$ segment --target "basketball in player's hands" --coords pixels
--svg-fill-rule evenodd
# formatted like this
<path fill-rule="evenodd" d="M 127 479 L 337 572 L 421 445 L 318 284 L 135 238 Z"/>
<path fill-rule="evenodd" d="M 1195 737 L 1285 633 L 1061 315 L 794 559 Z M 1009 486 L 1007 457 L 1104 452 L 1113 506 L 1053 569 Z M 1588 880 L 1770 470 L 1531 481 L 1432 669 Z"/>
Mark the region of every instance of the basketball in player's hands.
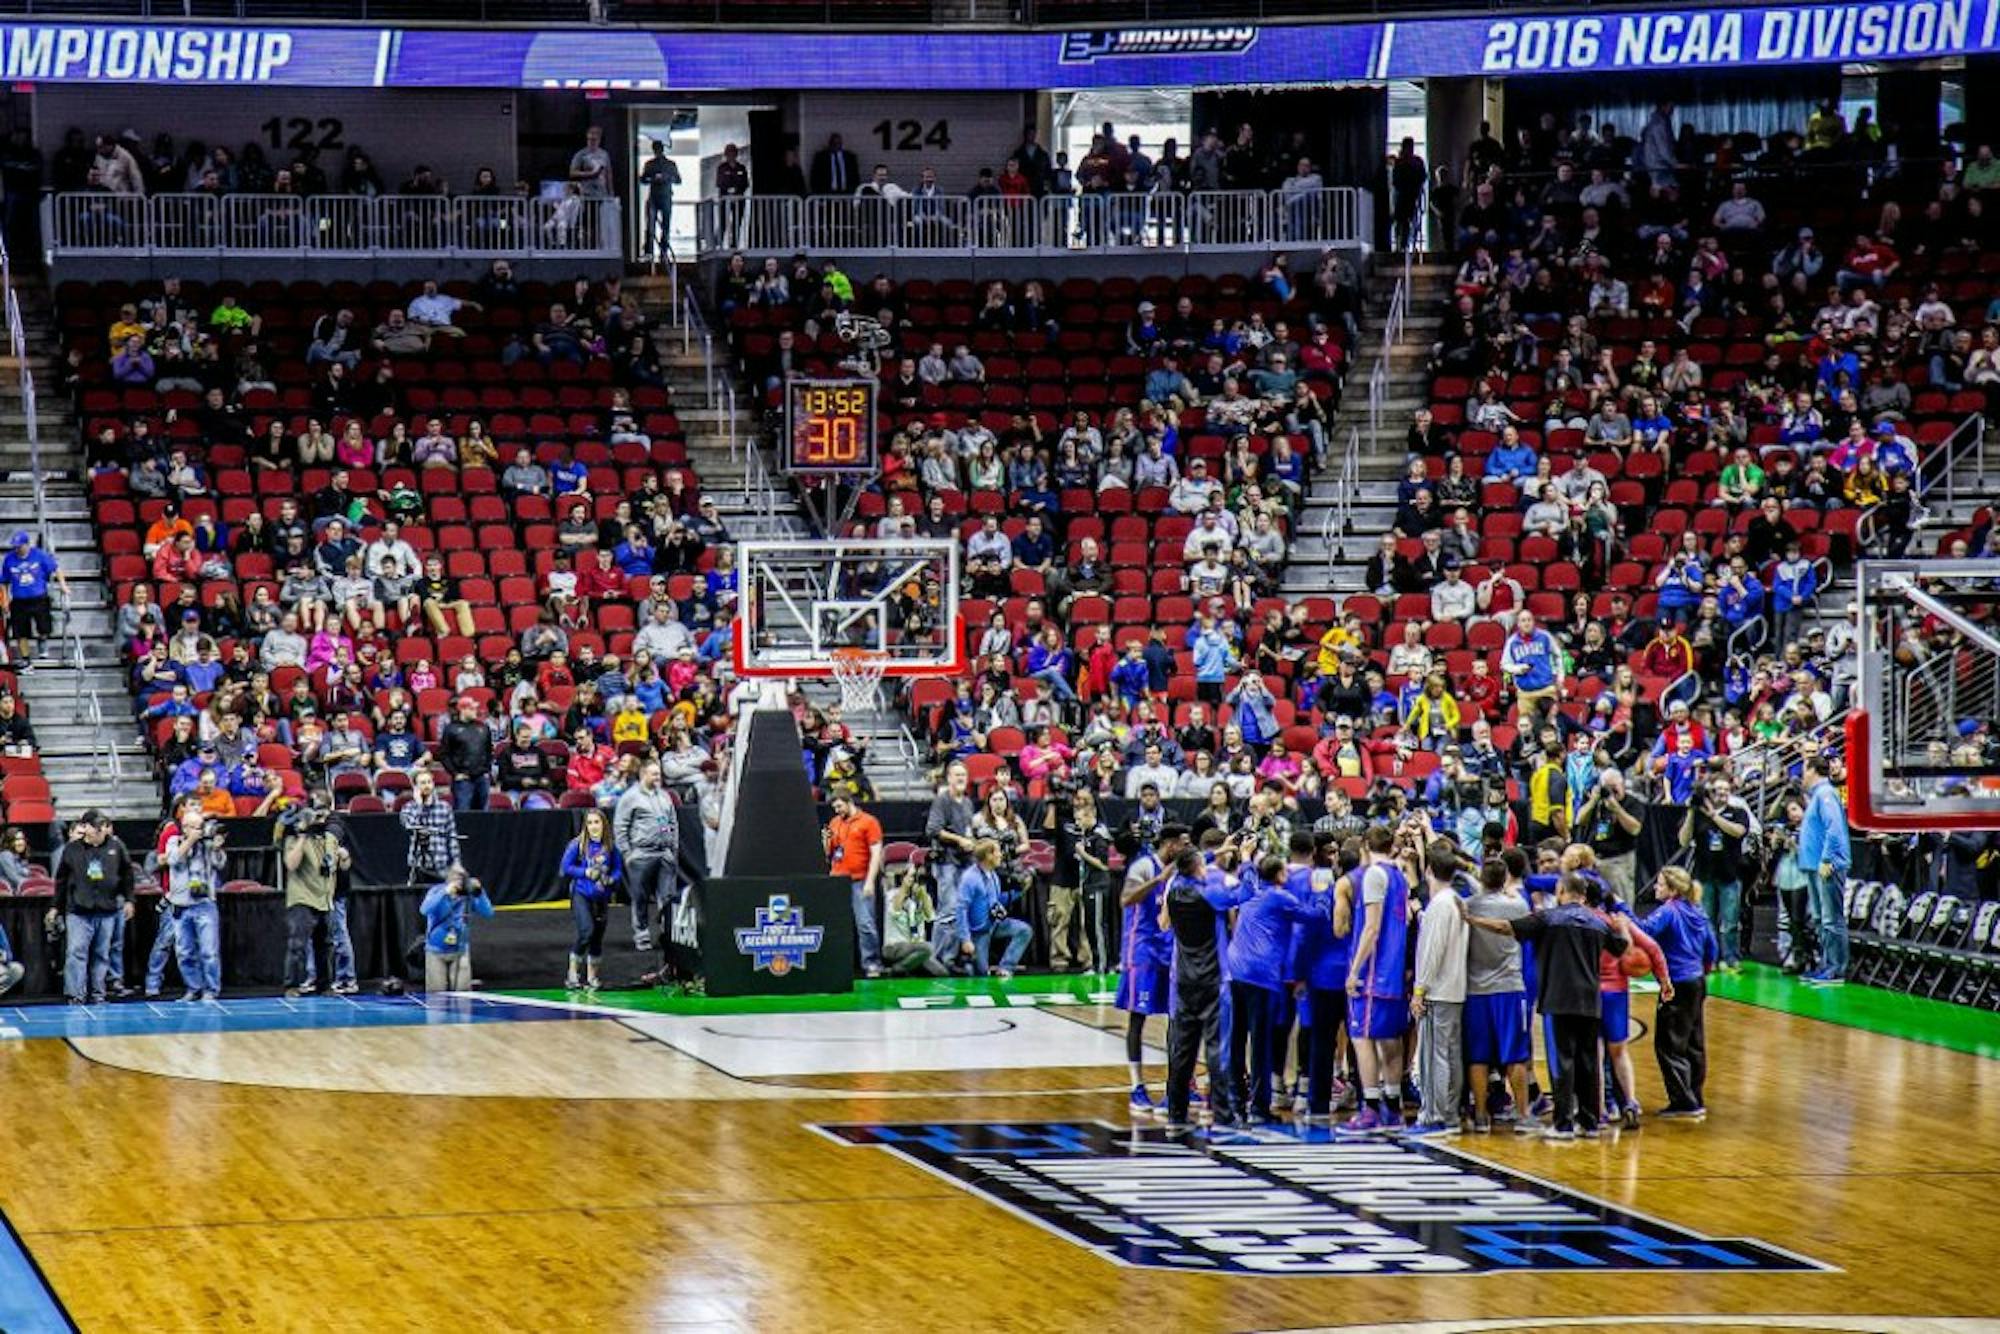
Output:
<path fill-rule="evenodd" d="M 1622 970 L 1628 978 L 1650 976 L 1652 971 L 1650 961 L 1646 953 L 1637 946 L 1630 946 L 1621 958 Z"/>

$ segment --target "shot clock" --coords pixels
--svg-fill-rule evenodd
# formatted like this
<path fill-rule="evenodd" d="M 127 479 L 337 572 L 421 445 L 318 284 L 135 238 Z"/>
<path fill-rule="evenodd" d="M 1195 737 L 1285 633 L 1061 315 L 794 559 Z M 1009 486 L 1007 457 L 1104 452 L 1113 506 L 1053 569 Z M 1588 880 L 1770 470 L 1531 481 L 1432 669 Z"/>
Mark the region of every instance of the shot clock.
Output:
<path fill-rule="evenodd" d="M 788 382 L 786 404 L 787 471 L 795 473 L 851 474 L 876 472 L 878 465 L 877 417 L 876 412 L 877 384 L 874 380 L 795 378 Z"/>

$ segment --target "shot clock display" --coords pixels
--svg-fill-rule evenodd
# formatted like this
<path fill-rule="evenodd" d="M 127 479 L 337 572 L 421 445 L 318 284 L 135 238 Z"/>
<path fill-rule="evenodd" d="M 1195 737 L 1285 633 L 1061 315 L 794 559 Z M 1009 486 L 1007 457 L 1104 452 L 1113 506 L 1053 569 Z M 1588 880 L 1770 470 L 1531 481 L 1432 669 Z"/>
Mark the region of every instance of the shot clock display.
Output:
<path fill-rule="evenodd" d="M 876 401 L 877 385 L 874 380 L 793 378 L 787 385 L 787 470 L 799 473 L 872 473 L 878 467 Z"/>

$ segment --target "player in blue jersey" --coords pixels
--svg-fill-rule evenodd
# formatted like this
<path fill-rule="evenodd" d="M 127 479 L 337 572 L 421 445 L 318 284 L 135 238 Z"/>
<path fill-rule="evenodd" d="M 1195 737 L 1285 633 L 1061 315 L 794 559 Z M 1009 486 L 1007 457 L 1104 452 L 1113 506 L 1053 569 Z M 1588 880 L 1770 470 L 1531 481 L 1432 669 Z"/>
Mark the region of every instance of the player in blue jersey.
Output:
<path fill-rule="evenodd" d="M 1238 1103 L 1253 1126 L 1272 1121 L 1273 1076 L 1277 1063 L 1277 1019 L 1282 993 L 1290 972 L 1294 931 L 1312 915 L 1312 834 L 1299 831 L 1289 841 L 1290 862 L 1279 864 L 1280 876 L 1262 877 L 1256 892 L 1239 911 L 1228 953 L 1233 1017 L 1229 1054 Z"/>
<path fill-rule="evenodd" d="M 1373 826 L 1364 837 L 1363 865 L 1360 874 L 1360 917 L 1346 982 L 1349 1004 L 1347 1023 L 1363 1085 L 1360 1108 L 1343 1128 L 1352 1134 L 1399 1133 L 1403 1126 L 1402 1091 L 1405 1034 L 1408 1026 L 1406 967 L 1409 938 L 1409 870 L 1399 858 L 1413 847 L 1421 854 L 1422 816 L 1408 818 L 1395 833 L 1385 825 Z"/>
<path fill-rule="evenodd" d="M 1306 1119 L 1309 1124 L 1329 1124 L 1337 1102 L 1336 1071 L 1345 1067 L 1344 1046 L 1348 1000 L 1346 986 L 1353 935 L 1355 888 L 1363 855 L 1361 840 L 1350 838 L 1336 849 L 1328 835 L 1325 847 L 1316 842 L 1317 864 L 1312 869 L 1314 887 L 1326 886 L 1323 896 L 1314 902 L 1318 910 L 1295 934 L 1294 973 L 1306 989 L 1306 1009 L 1310 1016 Z"/>
<path fill-rule="evenodd" d="M 1150 1114 L 1155 1108 L 1145 1086 L 1143 1070 L 1143 1034 L 1147 1016 L 1170 1014 L 1169 978 L 1172 961 L 1172 940 L 1160 924 L 1161 901 L 1179 855 L 1187 849 L 1188 829 L 1178 824 L 1162 826 L 1151 850 L 1136 850 L 1128 863 L 1121 895 L 1124 917 L 1120 972 L 1114 1005 L 1127 1013 L 1127 1058 L 1133 1086 L 1129 1104 L 1134 1114 Z"/>

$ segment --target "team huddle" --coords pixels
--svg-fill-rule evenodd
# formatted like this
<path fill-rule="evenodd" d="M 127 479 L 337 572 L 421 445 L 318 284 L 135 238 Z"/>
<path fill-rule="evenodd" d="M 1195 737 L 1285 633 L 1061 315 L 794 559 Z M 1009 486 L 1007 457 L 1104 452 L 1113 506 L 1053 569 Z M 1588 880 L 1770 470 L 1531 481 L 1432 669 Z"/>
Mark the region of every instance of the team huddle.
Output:
<path fill-rule="evenodd" d="M 1355 1136 L 1490 1133 L 1496 1122 L 1555 1140 L 1597 1136 L 1604 1121 L 1638 1129 L 1641 1114 L 1630 1051 L 1630 977 L 1651 974 L 1661 987 L 1654 1043 L 1668 1100 L 1659 1116 L 1697 1119 L 1706 1115 L 1705 977 L 1718 963 L 1719 945 L 1692 878 L 1677 867 L 1662 869 L 1653 887 L 1659 905 L 1642 919 L 1610 889 L 1587 845 L 1550 842 L 1533 851 L 1489 846 L 1472 858 L 1418 817 L 1370 827 L 1358 839 L 1296 831 L 1284 856 L 1259 855 L 1256 836 L 1206 832 L 1196 846 L 1185 826 L 1166 825 L 1128 863 L 1123 886 L 1124 950 L 1115 1004 L 1127 1013 L 1134 1116 L 1160 1114 L 1172 1132 L 1191 1130 L 1203 1101 L 1194 1080 L 1198 1057 L 1208 1068 L 1207 1119 L 1214 1130 L 1261 1126 L 1295 1114 L 1305 1125 L 1333 1125 L 1335 1112 L 1352 1110 L 1334 1133 Z M 1165 1106 L 1155 1105 L 1142 1075 L 1143 1025 L 1151 1014 L 1169 1018 Z M 1536 1077 L 1533 1047 L 1538 1011 L 1549 1080 L 1546 1093 Z M 1283 1074 L 1295 1030 L 1297 1057 L 1289 1086 Z"/>

